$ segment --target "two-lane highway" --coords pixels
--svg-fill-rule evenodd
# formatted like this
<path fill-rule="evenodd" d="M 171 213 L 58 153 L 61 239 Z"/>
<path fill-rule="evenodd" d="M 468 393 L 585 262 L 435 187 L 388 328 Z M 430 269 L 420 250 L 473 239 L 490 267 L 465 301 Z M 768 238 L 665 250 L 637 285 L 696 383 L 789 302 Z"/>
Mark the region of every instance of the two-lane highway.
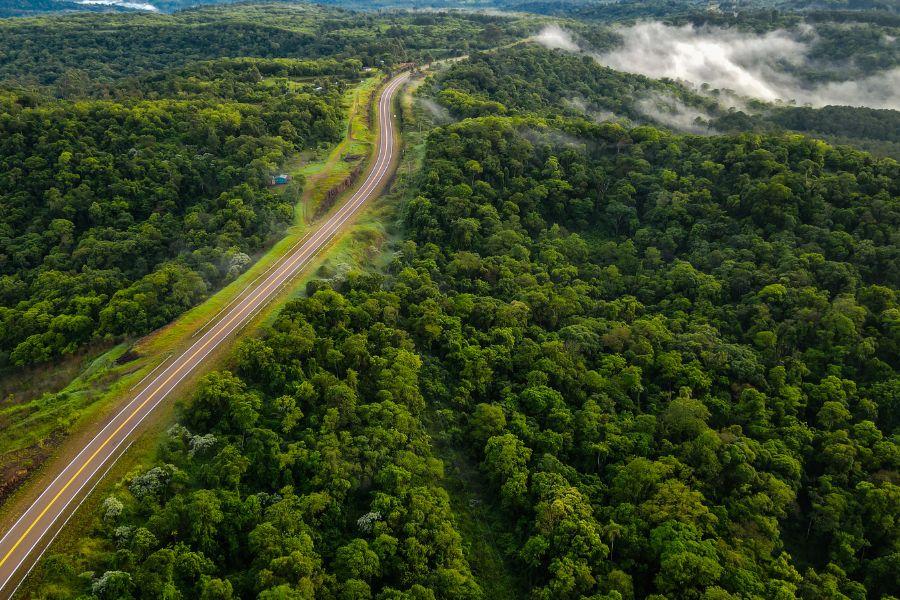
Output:
<path fill-rule="evenodd" d="M 37 560 L 49 541 L 65 523 L 101 475 L 125 450 L 146 417 L 175 390 L 183 379 L 193 373 L 209 354 L 215 350 L 254 315 L 330 241 L 341 231 L 365 202 L 377 194 L 393 172 L 397 152 L 394 120 L 392 112 L 394 97 L 408 76 L 402 73 L 390 80 L 383 89 L 378 104 L 378 145 L 373 163 L 362 185 L 341 207 L 310 235 L 302 240 L 263 277 L 261 282 L 246 289 L 232 307 L 219 316 L 193 344 L 179 356 L 167 362 L 149 382 L 145 382 L 132 400 L 103 427 L 96 435 L 59 473 L 53 481 L 0 539 L 0 597 L 9 599 Z"/>

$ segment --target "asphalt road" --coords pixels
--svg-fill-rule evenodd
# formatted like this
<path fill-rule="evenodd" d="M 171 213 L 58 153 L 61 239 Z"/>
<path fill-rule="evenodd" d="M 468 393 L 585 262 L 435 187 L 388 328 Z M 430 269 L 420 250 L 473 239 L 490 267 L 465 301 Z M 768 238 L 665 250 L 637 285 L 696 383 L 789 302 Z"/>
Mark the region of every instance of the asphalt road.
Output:
<path fill-rule="evenodd" d="M 228 309 L 219 314 L 190 347 L 179 356 L 166 362 L 164 367 L 142 383 L 134 398 L 102 428 L 60 472 L 53 481 L 0 539 L 0 598 L 10 598 L 38 560 L 45 549 L 103 475 L 132 442 L 145 418 L 178 387 L 179 383 L 197 369 L 208 355 L 224 343 L 255 314 L 335 236 L 345 227 L 366 201 L 377 195 L 395 168 L 396 148 L 393 100 L 408 75 L 402 74 L 390 80 L 384 88 L 378 103 L 379 135 L 375 160 L 360 188 L 336 211 L 311 234 L 299 242 L 257 283 L 251 284 Z"/>

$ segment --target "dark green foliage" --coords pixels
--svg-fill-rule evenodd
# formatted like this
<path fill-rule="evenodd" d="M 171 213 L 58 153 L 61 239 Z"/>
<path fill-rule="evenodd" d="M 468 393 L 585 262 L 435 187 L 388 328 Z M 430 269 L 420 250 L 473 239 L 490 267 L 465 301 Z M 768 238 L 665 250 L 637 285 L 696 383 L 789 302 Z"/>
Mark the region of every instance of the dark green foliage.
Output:
<path fill-rule="evenodd" d="M 653 122 L 666 116 L 649 112 L 641 103 L 655 99 L 663 99 L 663 105 L 677 104 L 706 117 L 692 127 L 699 131 L 736 133 L 752 131 L 769 133 L 790 130 L 825 138 L 834 143 L 853 145 L 880 155 L 900 158 L 900 111 L 842 106 L 818 108 L 769 105 L 753 101 L 747 113 L 741 110 L 723 110 L 718 99 L 723 93 L 716 90 L 705 90 L 710 95 L 704 96 L 672 81 L 656 80 L 603 67 L 588 55 L 579 56 L 545 49 L 535 45 L 520 45 L 495 52 L 473 54 L 469 60 L 458 63 L 436 78 L 433 84 L 437 99 L 456 115 L 462 117 L 501 115 L 513 112 L 547 115 L 579 115 L 599 120 L 622 118 L 637 122 Z"/>
<path fill-rule="evenodd" d="M 704 0 L 495 0 L 494 6 L 508 9 L 601 22 L 631 21 L 641 19 L 667 19 L 675 21 L 688 19 L 699 22 L 724 23 L 738 22 L 742 25 L 762 30 L 797 21 L 797 13 L 827 20 L 835 19 L 850 22 L 897 22 L 898 6 L 890 0 L 725 0 L 712 5 Z"/>
<path fill-rule="evenodd" d="M 818 23 L 815 27 L 817 39 L 809 56 L 811 61 L 835 64 L 845 63 L 848 57 L 852 57 L 853 62 L 851 74 L 857 73 L 865 75 L 892 68 L 900 64 L 900 44 L 895 43 L 900 24 L 895 23 L 893 27 L 877 27 L 872 24 L 856 24 Z M 847 66 L 843 68 L 842 77 L 848 77 Z M 889 39 L 885 39 L 885 35 L 895 34 Z"/>
<path fill-rule="evenodd" d="M 784 109 L 777 111 L 768 118 L 784 128 L 800 131 L 819 132 L 831 135 L 853 136 L 900 143 L 900 112 L 892 110 L 883 110 L 860 107 L 839 107 L 830 106 L 820 109 L 813 109 L 809 107 Z"/>
<path fill-rule="evenodd" d="M 162 553 L 194 552 L 210 562 L 204 577 L 165 580 L 188 596 L 211 578 L 242 596 L 304 590 L 393 598 L 390 588 L 439 597 L 477 597 L 480 592 L 464 561 L 421 418 L 439 418 L 439 436 L 463 448 L 479 465 L 509 528 L 504 547 L 533 598 L 878 598 L 897 591 L 894 570 L 898 548 L 898 349 L 898 164 L 798 136 L 680 137 L 647 127 L 626 130 L 616 125 L 543 120 L 488 117 L 447 126 L 431 133 L 417 197 L 404 210 L 408 236 L 386 279 L 362 274 L 291 305 L 262 340 L 247 340 L 237 355 L 238 375 L 210 375 L 165 444 L 161 465 L 131 481 L 123 513 L 98 531 L 120 550 L 92 569 L 148 582 Z"/>
<path fill-rule="evenodd" d="M 677 84 L 613 70 L 600 65 L 588 54 L 580 56 L 546 49 L 532 43 L 494 52 L 473 54 L 468 60 L 458 63 L 436 78 L 433 86 L 440 91 L 438 99 L 460 117 L 468 117 L 504 113 L 508 110 L 546 115 L 564 112 L 574 114 L 611 112 L 616 116 L 638 120 L 647 118 L 635 107 L 636 101 L 652 94 L 668 95 L 684 103 L 712 110 L 717 102 L 699 96 Z M 504 105 L 497 108 L 492 102 Z"/>
<path fill-rule="evenodd" d="M 238 64 L 256 74 L 252 79 L 227 70 L 233 65 L 208 65 L 141 83 L 141 93 L 155 100 L 40 102 L 36 107 L 15 95 L 6 96 L 0 116 L 0 366 L 37 363 L 74 350 L 94 337 L 142 334 L 165 324 L 203 297 L 207 291 L 244 270 L 251 254 L 292 217 L 291 197 L 275 195 L 265 187 L 269 174 L 297 150 L 339 138 L 341 131 L 340 82 L 318 93 L 309 85 L 291 89 L 285 81 L 264 82 L 259 71 L 272 72 L 270 62 Z M 282 64 L 287 71 L 312 69 L 312 64 Z M 354 69 L 353 65 L 324 64 L 325 68 Z"/>
<path fill-rule="evenodd" d="M 91 557 L 55 557 L 46 580 L 48 596 L 68 587 L 90 598 L 491 598 L 455 522 L 428 430 L 478 469 L 503 532 L 488 542 L 503 551 L 522 587 L 533 600 L 590 598 L 594 600 L 856 599 L 897 597 L 900 548 L 900 340 L 900 164 L 791 133 L 748 133 L 710 137 L 679 136 L 659 129 L 573 119 L 564 101 L 576 96 L 595 109 L 634 115 L 634 101 L 649 89 L 703 107 L 706 101 L 673 84 L 608 71 L 583 58 L 526 47 L 474 56 L 450 68 L 433 89 L 462 121 L 430 132 L 421 172 L 403 212 L 404 238 L 384 275 L 351 273 L 341 282 L 310 285 L 311 296 L 291 303 L 261 337 L 242 341 L 229 371 L 208 375 L 165 438 L 156 465 L 130 475 L 104 504 L 95 525 Z M 252 108 L 269 140 L 268 109 L 282 120 L 284 107 L 268 97 L 258 78 L 310 78 L 337 85 L 306 62 L 218 60 L 132 79 L 115 88 L 131 111 L 149 105 L 133 98 L 194 96 L 169 103 L 213 102 L 238 112 Z M 99 327 L 124 326 L 159 289 L 189 304 L 211 270 L 191 251 L 137 278 L 112 297 L 116 310 L 96 308 Z M 72 228 L 51 219 L 26 240 L 39 250 L 17 254 L 19 261 L 66 261 L 80 254 L 55 250 L 82 221 L 66 217 Z M 831 127 L 835 136 L 846 133 L 845 112 L 783 108 L 750 127 Z M 69 311 L 54 323 L 63 340 L 93 325 Z M 202 246 L 219 250 L 237 229 L 232 225 L 202 231 Z M 46 109 L 41 99 L 6 102 L 13 119 Z M 204 222 L 229 211 L 231 201 L 199 208 Z M 16 298 L 19 274 L 3 278 L 0 294 Z M 191 207 L 171 209 L 191 225 Z M 58 107 L 105 107 L 111 103 L 93 102 Z M 878 126 L 860 121 L 859 131 L 877 132 Z M 331 65 L 352 70 L 366 61 Z M 141 224 L 157 214 L 146 206 Z"/>
<path fill-rule="evenodd" d="M 92 597 L 139 598 L 252 598 L 423 598 L 474 599 L 483 597 L 464 557 L 461 539 L 453 524 L 446 492 L 439 486 L 443 466 L 432 457 L 421 420 L 424 404 L 418 385 L 421 363 L 408 334 L 385 323 L 383 316 L 402 312 L 400 296 L 385 292 L 349 291 L 346 298 L 328 289 L 286 307 L 264 338 L 245 341 L 238 351 L 237 376 L 225 371 L 206 375 L 181 424 L 170 429 L 162 446 L 160 465 L 129 479 L 128 486 L 104 502 L 99 527 L 111 550 L 101 564 L 91 565 L 103 571 L 91 584 Z M 115 582 L 117 596 L 104 591 Z"/>
<path fill-rule="evenodd" d="M 680 138 L 646 128 L 564 126 L 569 148 L 541 121 L 491 118 L 460 123 L 432 134 L 421 197 L 409 204 L 407 220 L 417 245 L 406 248 L 411 267 L 398 273 L 396 286 L 411 305 L 409 327 L 426 351 L 435 398 L 458 416 L 456 442 L 473 448 L 521 536 L 514 552 L 527 568 L 536 598 L 563 598 L 617 591 L 627 597 L 660 592 L 670 598 L 729 597 L 824 597 L 829 588 L 856 598 L 865 585 L 873 598 L 897 589 L 885 570 L 897 552 L 898 460 L 896 400 L 898 349 L 893 331 L 898 309 L 898 165 L 797 136 Z"/>
<path fill-rule="evenodd" d="M 76 11 L 103 12 L 111 9 L 116 10 L 108 6 L 98 5 L 86 5 L 67 0 L 0 0 L 0 18 L 31 16 L 46 13 L 61 11 Z"/>
<path fill-rule="evenodd" d="M 573 19 L 606 22 L 646 18 L 657 18 L 688 14 L 705 7 L 706 3 L 701 0 L 617 0 L 613 2 L 603 2 L 595 0 L 500 0 L 500 4 L 510 9 L 552 15 L 565 16 Z"/>
<path fill-rule="evenodd" d="M 900 112 L 894 110 L 841 106 L 828 106 L 818 109 L 807 107 L 784 107 L 769 109 L 752 116 L 740 111 L 734 111 L 713 120 L 710 124 L 716 129 L 727 132 L 755 131 L 774 131 L 780 129 L 799 131 L 838 143 L 853 145 L 877 154 L 900 158 Z"/>
<path fill-rule="evenodd" d="M 511 19 L 478 15 L 421 15 L 398 13 L 380 17 L 301 4 L 223 6 L 195 9 L 174 15 L 140 14 L 74 15 L 0 21 L 0 80 L 54 86 L 60 95 L 72 94 L 72 87 L 101 94 L 110 82 L 150 71 L 185 65 L 194 61 L 228 57 L 286 58 L 356 58 L 368 65 L 390 64 L 459 54 L 470 49 L 487 48 L 510 41 L 525 31 Z"/>

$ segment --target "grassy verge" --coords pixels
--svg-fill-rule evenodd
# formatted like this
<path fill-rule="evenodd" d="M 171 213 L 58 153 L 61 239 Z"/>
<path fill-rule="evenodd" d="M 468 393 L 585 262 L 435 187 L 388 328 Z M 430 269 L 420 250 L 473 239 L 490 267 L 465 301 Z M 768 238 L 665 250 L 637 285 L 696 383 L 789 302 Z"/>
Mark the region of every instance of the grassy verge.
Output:
<path fill-rule="evenodd" d="M 345 178 L 353 168 L 367 159 L 374 135 L 368 128 L 359 125 L 367 121 L 368 98 L 377 91 L 381 76 L 374 76 L 363 80 L 360 85 L 348 90 L 344 98 L 348 111 L 348 135 L 321 158 L 308 154 L 299 156 L 284 168 L 296 178 L 302 175 L 305 180 L 304 190 L 295 206 L 295 223 L 285 231 L 282 238 L 254 262 L 250 269 L 205 302 L 192 309 L 171 324 L 139 341 L 133 349 L 140 355 L 156 354 L 178 347 L 180 341 L 189 338 L 231 302 L 242 290 L 287 253 L 290 248 L 309 231 L 308 225 L 318 204 L 325 193 Z M 343 160 L 350 151 L 354 152 L 354 161 Z"/>
<path fill-rule="evenodd" d="M 177 410 L 175 402 L 164 402 L 154 413 L 150 423 L 128 451 L 119 459 L 48 550 L 49 554 L 36 568 L 19 592 L 20 597 L 70 597 L 70 592 L 80 585 L 79 575 L 71 572 L 62 585 L 51 556 L 56 552 L 79 556 L 88 565 L 100 549 L 89 533 L 100 503 L 129 473 L 145 468 L 155 460 L 160 436 L 174 421 Z M 352 269 L 382 268 L 386 260 L 382 250 L 391 238 L 391 224 L 396 217 L 397 197 L 395 193 L 380 196 L 334 241 L 307 266 L 302 273 L 244 327 L 244 331 L 253 331 L 272 319 L 283 304 L 304 291 L 309 280 L 334 276 Z M 126 365 L 137 370 L 124 379 L 131 383 L 118 384 L 119 396 L 126 385 L 132 386 L 175 351 L 186 346 L 194 334 L 261 273 L 286 252 L 288 248 L 305 234 L 307 227 L 299 221 L 284 238 L 259 260 L 244 275 L 204 303 L 161 330 L 136 343 L 128 352 L 133 359 Z M 369 131 L 365 112 L 368 108 L 368 97 L 377 91 L 379 78 L 371 78 L 357 88 L 360 98 L 357 104 L 348 92 L 350 114 L 348 126 L 352 134 L 318 161 L 293 164 L 291 168 L 307 177 L 307 190 L 299 202 L 311 203 L 322 197 L 333 181 L 341 181 L 354 166 L 343 159 L 344 153 L 363 148 L 366 155 L 376 131 Z M 189 397 L 199 378 L 211 368 L 228 368 L 230 348 L 222 348 L 208 358 L 205 367 L 184 381 L 177 395 L 181 398 Z M 124 353 L 128 346 L 124 344 L 117 349 Z M 106 406 L 115 405 L 108 396 Z M 352 187 L 344 195 L 354 192 Z"/>
<path fill-rule="evenodd" d="M 0 407 L 0 430 L 4 431 L 0 439 L 0 500 L 7 497 L 51 454 L 65 432 L 79 419 L 92 417 L 92 392 L 103 383 L 111 365 L 124 351 L 124 344 L 109 349 L 108 345 L 86 349 L 78 355 L 70 357 L 53 369 L 43 366 L 24 370 L 3 380 Z"/>
<path fill-rule="evenodd" d="M 40 488 L 44 465 L 84 445 L 80 431 L 93 430 L 91 426 L 106 420 L 129 394 L 133 387 L 175 353 L 189 346 L 197 332 L 236 298 L 238 294 L 282 257 L 308 230 L 309 205 L 326 192 L 312 189 L 343 180 L 347 171 L 366 159 L 374 134 L 367 126 L 368 99 L 378 88 L 381 76 L 374 74 L 346 92 L 348 136 L 320 157 L 307 153 L 288 166 L 306 177 L 307 184 L 295 207 L 295 223 L 284 232 L 283 237 L 259 255 L 251 267 L 235 280 L 167 326 L 135 342 L 128 340 L 118 345 L 95 348 L 53 367 L 44 367 L 21 376 L 0 381 L 4 393 L 0 402 L 0 494 L 0 526 L 4 525 L 35 497 Z M 358 154 L 354 162 L 342 159 L 351 151 Z M 22 485 L 29 480 L 34 480 L 34 485 Z"/>
<path fill-rule="evenodd" d="M 378 197 L 356 220 L 353 225 L 310 265 L 300 277 L 248 325 L 248 330 L 257 329 L 272 319 L 284 302 L 302 293 L 309 281 L 324 278 L 340 278 L 349 270 L 381 270 L 388 264 L 392 256 L 389 250 L 402 234 L 398 224 L 401 208 L 413 190 L 410 183 L 424 156 L 424 140 L 430 124 L 411 94 L 415 82 L 402 97 L 400 105 L 404 127 L 404 149 L 392 192 Z M 433 432 L 435 454 L 443 460 L 446 467 L 444 485 L 450 495 L 457 526 L 465 541 L 467 558 L 487 596 L 501 599 L 522 597 L 525 593 L 520 580 L 506 562 L 502 548 L 507 533 L 499 522 L 497 509 L 484 485 L 478 468 L 469 458 L 443 439 L 439 427 L 435 425 Z M 127 475 L 145 470 L 155 461 L 160 436 L 175 418 L 176 407 L 172 402 L 164 404 L 150 428 L 117 463 L 50 549 L 47 558 L 41 562 L 23 587 L 22 594 L 27 597 L 73 597 L 84 584 L 83 575 L 72 572 L 61 575 L 56 568 L 61 562 L 53 559 L 54 552 L 77 557 L 84 566 L 95 564 L 97 556 L 110 550 L 90 534 L 100 503 L 119 486 Z M 223 350 L 210 362 L 221 368 L 229 367 L 230 350 Z M 178 395 L 187 396 L 196 382 L 196 377 Z M 438 421 L 432 413 L 432 424 Z"/>

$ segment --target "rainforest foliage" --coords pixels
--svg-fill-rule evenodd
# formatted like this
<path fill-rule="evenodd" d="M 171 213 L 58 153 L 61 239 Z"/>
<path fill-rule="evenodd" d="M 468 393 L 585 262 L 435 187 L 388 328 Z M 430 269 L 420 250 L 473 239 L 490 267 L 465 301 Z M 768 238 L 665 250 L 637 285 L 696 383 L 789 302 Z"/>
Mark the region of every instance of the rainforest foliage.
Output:
<path fill-rule="evenodd" d="M 756 131 L 762 133 L 789 130 L 797 131 L 900 159 L 900 112 L 895 110 L 840 106 L 818 108 L 771 105 L 753 100 L 745 110 L 723 109 L 719 99 L 729 102 L 725 91 L 708 90 L 701 94 L 673 81 L 657 80 L 604 67 L 587 54 L 579 56 L 534 45 L 525 45 L 487 53 L 474 53 L 470 59 L 452 66 L 434 80 L 433 89 L 439 101 L 458 117 L 516 113 L 549 115 L 560 114 L 579 115 L 596 120 L 621 119 L 639 123 L 644 122 L 707 133 Z M 593 30 L 592 44 L 612 44 L 597 31 Z"/>
<path fill-rule="evenodd" d="M 142 334 L 165 324 L 223 282 L 235 277 L 250 263 L 249 255 L 292 219 L 294 198 L 269 191 L 266 180 L 280 165 L 299 150 L 341 138 L 343 79 L 332 76 L 300 82 L 293 79 L 329 73 L 357 77 L 359 62 L 247 61 L 200 64 L 189 70 L 147 78 L 121 100 L 53 101 L 25 93 L 3 95 L 0 107 L 0 366 L 38 363 L 75 350 L 96 337 Z"/>
<path fill-rule="evenodd" d="M 493 52 L 473 54 L 468 60 L 455 64 L 434 79 L 433 87 L 439 101 L 448 107 L 456 117 L 471 117 L 498 114 L 516 113 L 550 115 L 562 113 L 613 118 L 622 117 L 634 120 L 647 119 L 637 106 L 641 99 L 652 94 L 671 96 L 686 104 L 712 108 L 716 101 L 698 95 L 677 84 L 614 70 L 600 65 L 590 56 L 550 50 L 534 44 L 526 44 Z"/>
<path fill-rule="evenodd" d="M 525 45 L 470 55 L 420 88 L 459 120 L 429 132 L 419 173 L 410 175 L 393 255 L 386 269 L 313 282 L 262 331 L 241 341 L 225 369 L 204 376 L 161 441 L 157 457 L 113 486 L 78 545 L 44 560 L 35 597 L 101 600 L 258 598 L 624 600 L 890 600 L 900 595 L 900 164 L 781 129 L 816 131 L 852 138 L 897 140 L 894 114 L 769 107 L 752 115 L 716 112 L 714 100 L 678 85 L 605 69 L 591 59 Z M 523 31 L 518 20 L 485 15 L 408 13 L 364 14 L 294 5 L 240 6 L 161 15 L 76 16 L 0 23 L 0 75 L 18 81 L 0 100 L 0 364 L 43 362 L 100 336 L 122 337 L 161 325 L 244 268 L 251 253 L 291 217 L 291 199 L 265 188 L 266 176 L 287 157 L 342 135 L 341 94 L 362 68 L 504 45 Z M 686 136 L 648 124 L 647 98 L 667 98 L 717 117 L 726 135 Z M 673 11 L 673 1 L 577 3 L 585 12 Z M 485 522 L 467 527 L 476 505 Z M 492 569 L 507 572 L 506 586 L 491 576 Z M 552 11 L 565 2 L 531 2 Z M 615 43 L 598 29 L 592 42 Z"/>
<path fill-rule="evenodd" d="M 426 394 L 447 407 L 441 416 L 456 423 L 457 443 L 469 447 L 496 489 L 519 538 L 509 551 L 518 558 L 534 597 L 551 598 L 614 594 L 676 598 L 785 597 L 880 597 L 897 591 L 898 509 L 897 374 L 898 164 L 798 136 L 681 138 L 646 127 L 625 131 L 614 125 L 566 127 L 560 135 L 536 123 L 492 118 L 450 126 L 433 134 L 421 195 L 406 211 L 414 238 L 416 275 L 442 291 L 434 309 L 411 312 L 410 326 L 426 356 Z"/>
<path fill-rule="evenodd" d="M 0 21 L 0 80 L 27 85 L 49 86 L 59 94 L 84 93 L 104 94 L 110 83 L 150 71 L 185 65 L 195 61 L 229 57 L 278 58 L 350 58 L 362 60 L 366 66 L 390 65 L 413 60 L 423 61 L 496 46 L 527 35 L 527 30 L 513 18 L 474 14 L 443 15 L 407 13 L 367 14 L 295 3 L 213 7 L 186 11 L 174 15 L 138 14 L 70 15 Z"/>
<path fill-rule="evenodd" d="M 353 274 L 340 284 L 311 286 L 311 297 L 291 303 L 264 336 L 241 344 L 232 371 L 209 375 L 162 446 L 159 465 L 128 477 L 104 503 L 95 530 L 101 557 L 53 557 L 47 586 L 80 585 L 89 598 L 229 597 L 477 598 L 494 594 L 473 565 L 443 490 L 442 468 L 426 432 L 463 450 L 480 474 L 503 526 L 492 534 L 527 596 L 537 599 L 883 598 L 896 593 L 900 552 L 898 409 L 899 164 L 796 135 L 684 137 L 655 129 L 527 117 L 481 117 L 432 131 L 416 192 L 404 210 L 406 238 L 386 275 Z"/>
<path fill-rule="evenodd" d="M 110 552 L 90 567 L 100 569 L 95 578 L 88 578 L 86 590 L 94 598 L 369 598 L 373 588 L 386 598 L 479 598 L 482 594 L 465 559 L 461 537 L 454 527 L 447 494 L 440 486 L 443 466 L 431 454 L 422 419 L 426 404 L 419 386 L 421 362 L 410 334 L 398 327 L 397 317 L 403 312 L 401 295 L 379 289 L 379 279 L 361 276 L 346 297 L 329 290 L 287 306 L 264 339 L 247 341 L 239 348 L 235 374 L 223 371 L 206 376 L 179 424 L 167 433 L 159 465 L 136 475 L 103 503 L 97 533 L 103 535 Z M 66 559 L 53 558 L 49 567 L 54 578 L 71 578 L 76 572 Z"/>
<path fill-rule="evenodd" d="M 305 5 L 258 5 L 201 9 L 173 15 L 147 14 L 72 15 L 0 21 L 0 334 L 0 368 L 43 362 L 73 351 L 95 338 L 142 334 L 168 322 L 250 264 L 249 256 L 292 219 L 293 197 L 267 190 L 268 177 L 296 152 L 340 139 L 343 125 L 342 93 L 347 83 L 358 80 L 365 65 L 385 66 L 502 43 L 521 33 L 514 19 L 482 15 L 393 14 L 385 17 Z"/>
<path fill-rule="evenodd" d="M 715 129 L 726 132 L 755 131 L 775 131 L 782 129 L 798 131 L 836 143 L 850 145 L 882 155 L 900 159 L 900 111 L 885 109 L 875 109 L 863 107 L 827 106 L 822 108 L 794 107 L 767 108 L 751 115 L 741 111 L 734 111 L 712 120 L 710 125 Z"/>

